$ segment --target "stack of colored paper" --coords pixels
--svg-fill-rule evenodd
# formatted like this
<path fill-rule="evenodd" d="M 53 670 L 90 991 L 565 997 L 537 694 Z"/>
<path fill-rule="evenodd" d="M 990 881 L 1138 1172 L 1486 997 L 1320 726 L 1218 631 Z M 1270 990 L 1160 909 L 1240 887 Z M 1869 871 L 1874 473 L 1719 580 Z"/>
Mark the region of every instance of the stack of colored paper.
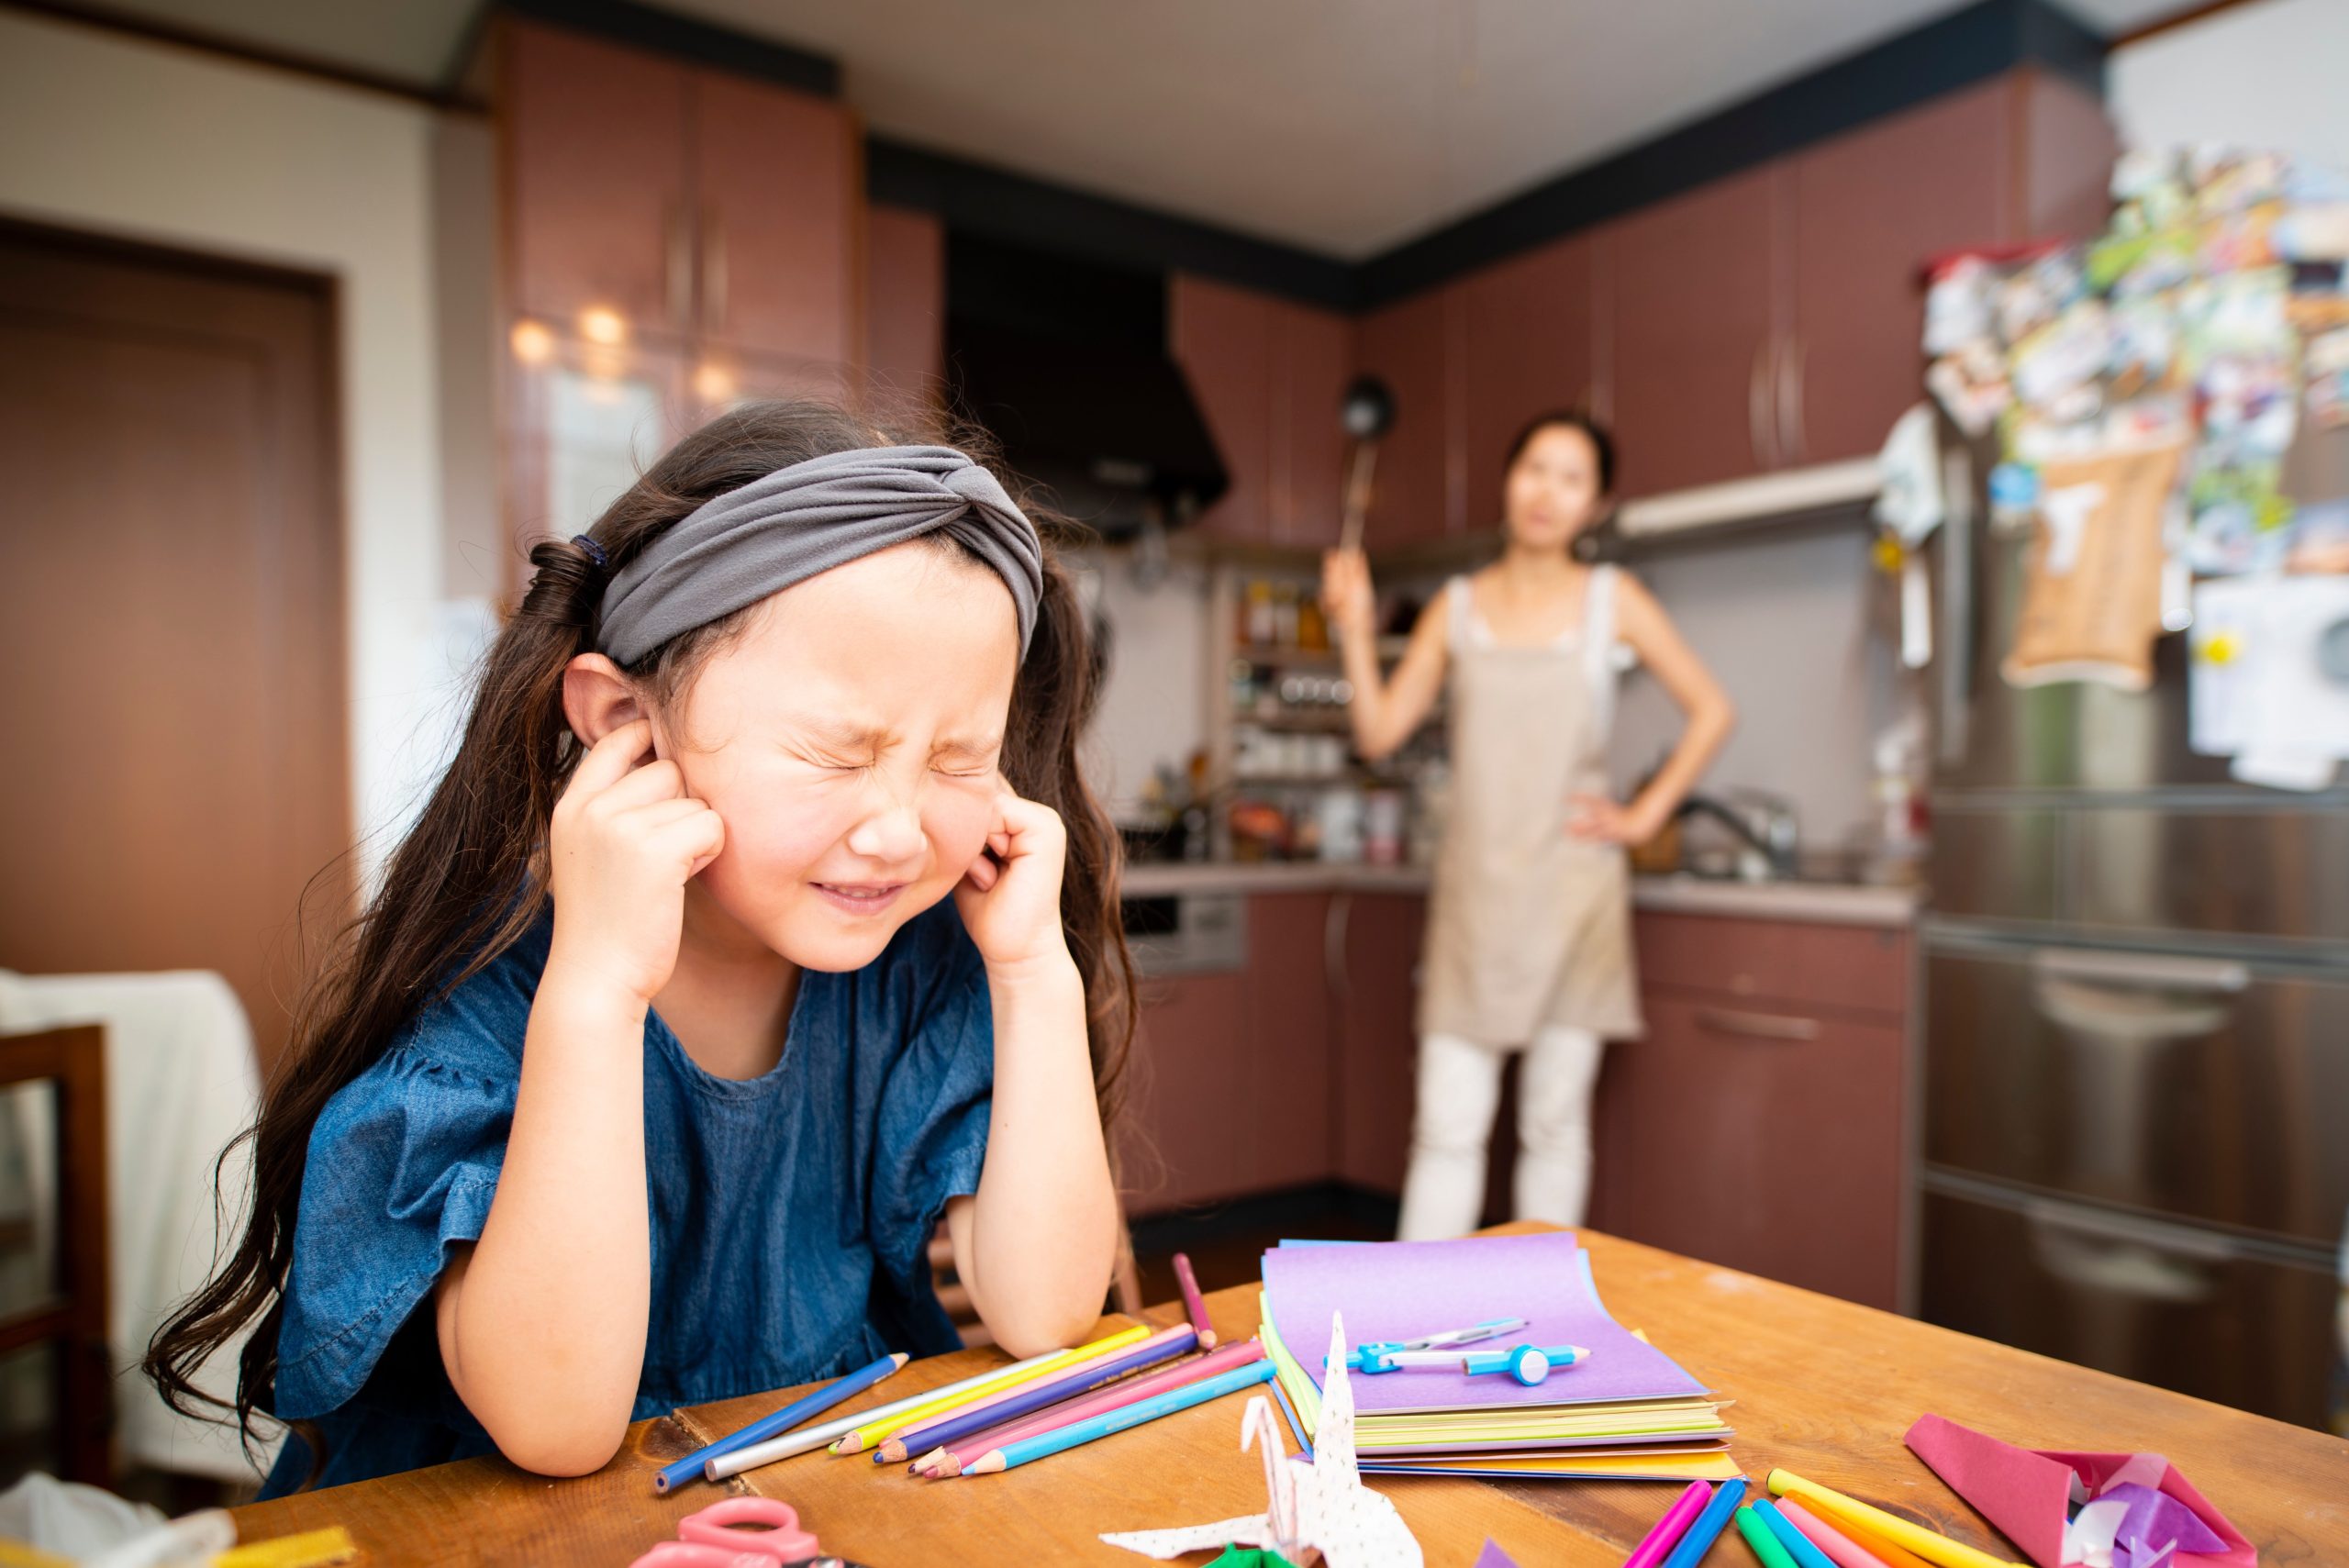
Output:
<path fill-rule="evenodd" d="M 1667 1355 L 1611 1318 L 1598 1298 L 1587 1255 L 1569 1233 L 1432 1242 L 1286 1244 L 1264 1254 L 1263 1338 L 1285 1396 L 1308 1442 L 1319 1421 L 1323 1369 L 1319 1363 L 1336 1311 L 1353 1344 L 1406 1341 L 1496 1319 L 1524 1318 L 1524 1325 L 1467 1350 L 1506 1350 L 1515 1344 L 1583 1346 L 1589 1356 L 1529 1387 L 1506 1375 L 1412 1367 L 1353 1378 L 1358 1451 L 1363 1471 L 1596 1479 L 1714 1480 L 1736 1476 L 1719 1401 Z"/>

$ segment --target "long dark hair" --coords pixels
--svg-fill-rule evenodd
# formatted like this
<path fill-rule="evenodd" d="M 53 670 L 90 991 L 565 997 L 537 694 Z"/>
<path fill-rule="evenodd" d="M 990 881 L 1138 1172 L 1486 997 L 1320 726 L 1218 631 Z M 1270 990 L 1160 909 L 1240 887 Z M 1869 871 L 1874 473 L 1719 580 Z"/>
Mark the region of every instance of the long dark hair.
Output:
<path fill-rule="evenodd" d="M 192 1382 L 204 1362 L 249 1323 L 232 1410 L 246 1435 L 273 1397 L 283 1301 L 310 1135 L 328 1100 L 379 1059 L 405 1020 L 492 962 L 539 917 L 548 891 L 545 838 L 551 809 L 580 754 L 561 709 L 562 673 L 574 655 L 594 650 L 603 582 L 706 500 L 799 462 L 830 452 L 938 437 L 882 430 L 830 405 L 766 401 L 737 407 L 679 441 L 601 517 L 590 532 L 609 567 L 570 540 L 540 542 L 529 552 L 537 574 L 488 653 L 457 755 L 387 865 L 375 897 L 341 929 L 296 1004 L 292 1042 L 266 1087 L 258 1121 L 221 1157 L 221 1170 L 247 1139 L 253 1155 L 250 1210 L 241 1238 L 213 1279 L 176 1310 L 154 1335 L 143 1365 L 169 1405 L 194 1416 L 229 1408 Z M 1085 617 L 1072 579 L 1051 548 L 1074 530 L 1031 509 L 1046 537 L 1044 584 L 1032 640 L 1016 682 L 1001 768 L 1012 789 L 1059 812 L 1069 838 L 1061 906 L 1067 940 L 1084 982 L 1097 1097 L 1106 1128 L 1113 1121 L 1136 1009 L 1116 895 L 1121 840 L 1079 770 L 1078 740 L 1097 696 Z M 748 609 L 673 639 L 629 668 L 659 706 L 674 701 L 704 661 L 740 628 Z M 318 1455 L 317 1435 L 308 1423 L 294 1423 Z"/>

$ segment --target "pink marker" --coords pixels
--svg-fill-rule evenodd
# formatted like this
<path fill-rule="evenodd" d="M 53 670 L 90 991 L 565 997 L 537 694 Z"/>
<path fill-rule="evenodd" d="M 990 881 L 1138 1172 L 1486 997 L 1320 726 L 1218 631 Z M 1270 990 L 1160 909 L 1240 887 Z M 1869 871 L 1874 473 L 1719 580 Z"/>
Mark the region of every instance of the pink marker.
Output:
<path fill-rule="evenodd" d="M 1697 1517 L 1704 1510 L 1711 1496 L 1711 1487 L 1703 1481 L 1692 1482 L 1627 1559 L 1622 1568 L 1654 1568 L 1680 1540 Z"/>
<path fill-rule="evenodd" d="M 1787 1498 L 1779 1504 L 1781 1515 L 1840 1568 L 1887 1568 L 1882 1559 L 1854 1542 L 1826 1521 L 1792 1498 Z"/>

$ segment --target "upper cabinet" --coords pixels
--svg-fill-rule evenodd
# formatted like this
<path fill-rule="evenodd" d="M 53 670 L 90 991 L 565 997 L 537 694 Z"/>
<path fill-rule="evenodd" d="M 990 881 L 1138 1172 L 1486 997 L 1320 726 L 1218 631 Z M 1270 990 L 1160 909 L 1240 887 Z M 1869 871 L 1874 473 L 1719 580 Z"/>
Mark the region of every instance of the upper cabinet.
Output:
<path fill-rule="evenodd" d="M 1771 408 L 1781 462 L 1799 464 L 1860 457 L 1877 451 L 1895 418 L 1920 397 L 1923 268 L 1937 254 L 2009 238 L 2012 154 L 2009 86 L 2000 82 L 1957 93 L 1808 150 L 1791 161 L 1793 314 L 1778 346 Z"/>
<path fill-rule="evenodd" d="M 503 195 L 507 225 L 507 299 L 515 309 L 569 328 L 591 308 L 614 311 L 638 329 L 689 329 L 693 288 L 686 141 L 689 106 L 688 69 L 657 57 L 555 28 L 508 21 L 500 37 L 499 126 L 503 133 Z"/>
<path fill-rule="evenodd" d="M 1781 168 L 1767 164 L 1639 211 L 1601 229 L 1601 242 L 1610 250 L 1613 399 L 1622 493 L 1636 495 L 1730 480 L 1777 465 L 1782 458 L 1770 416 L 1780 271 Z"/>
<path fill-rule="evenodd" d="M 855 120 L 839 103 L 520 20 L 506 20 L 499 34 L 498 123 L 504 134 L 503 182 L 509 227 L 507 297 L 516 309 L 569 331 L 588 310 L 615 313 L 628 332 L 696 338 L 742 353 L 847 365 L 861 352 L 860 292 L 861 158 Z"/>
<path fill-rule="evenodd" d="M 1386 548 L 1465 531 L 1462 375 L 1464 358 L 1461 284 L 1427 291 L 1369 313 L 1357 323 L 1357 356 L 1362 371 L 1383 378 L 1395 397 L 1394 421 L 1380 445 L 1364 536 L 1368 548 Z"/>
<path fill-rule="evenodd" d="M 1229 475 L 1230 488 L 1196 525 L 1205 534 L 1225 540 L 1316 548 L 1336 543 L 1344 448 L 1338 410 L 1353 364 L 1351 325 L 1343 316 L 1215 281 L 1178 272 L 1169 283 L 1169 350 L 1190 383 Z"/>
<path fill-rule="evenodd" d="M 865 313 L 867 338 L 864 357 L 871 397 L 876 407 L 925 409 L 943 401 L 945 273 L 943 223 L 933 214 L 876 204 L 867 212 Z"/>
<path fill-rule="evenodd" d="M 1553 411 L 1594 411 L 1601 401 L 1598 293 L 1595 286 L 1593 241 L 1586 236 L 1570 236 L 1482 270 L 1462 283 L 1465 525 L 1471 531 L 1497 528 L 1501 520 L 1504 464 L 1509 445 L 1530 418 Z"/>

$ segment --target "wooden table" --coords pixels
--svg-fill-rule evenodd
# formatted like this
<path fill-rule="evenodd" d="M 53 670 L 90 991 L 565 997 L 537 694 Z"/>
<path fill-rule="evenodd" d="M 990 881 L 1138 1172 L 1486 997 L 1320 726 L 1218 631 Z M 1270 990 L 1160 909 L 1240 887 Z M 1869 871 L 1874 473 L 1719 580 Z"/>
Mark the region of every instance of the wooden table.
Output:
<path fill-rule="evenodd" d="M 2164 1452 L 2258 1546 L 2263 1564 L 2349 1563 L 2349 1442 L 1587 1231 L 1583 1232 L 1606 1303 L 1732 1404 L 1733 1452 L 1755 1484 L 1779 1465 L 2001 1554 L 2012 1551 L 1901 1444 L 1907 1427 L 1928 1410 L 2027 1447 Z M 730 1488 L 789 1500 L 829 1550 L 882 1568 L 1059 1562 L 1140 1565 L 1148 1561 L 1098 1543 L 1099 1531 L 1199 1523 L 1262 1510 L 1261 1463 L 1236 1446 L 1241 1400 L 1235 1396 L 999 1476 L 926 1484 L 865 1459 L 807 1455 L 739 1477 Z M 622 1565 L 723 1491 L 703 1484 L 657 1497 L 650 1478 L 662 1464 L 786 1402 L 786 1390 L 690 1409 L 635 1426 L 620 1455 L 595 1476 L 551 1482 L 494 1459 L 468 1461 L 237 1509 L 244 1540 L 341 1523 L 366 1547 L 368 1563 Z M 1432 1568 L 1467 1568 L 1488 1536 L 1524 1564 L 1618 1565 L 1678 1489 L 1657 1484 L 1378 1478 L 1412 1527 Z M 1003 1358 L 975 1350 L 915 1363 L 861 1400 L 870 1406 L 966 1375 Z M 1248 1286 L 1208 1297 L 1219 1334 L 1242 1339 L 1256 1328 L 1255 1289 Z M 1742 1544 L 1723 1542 L 1712 1560 L 1748 1563 Z M 1144 1314 L 1158 1326 L 1181 1320 L 1173 1304 Z"/>

